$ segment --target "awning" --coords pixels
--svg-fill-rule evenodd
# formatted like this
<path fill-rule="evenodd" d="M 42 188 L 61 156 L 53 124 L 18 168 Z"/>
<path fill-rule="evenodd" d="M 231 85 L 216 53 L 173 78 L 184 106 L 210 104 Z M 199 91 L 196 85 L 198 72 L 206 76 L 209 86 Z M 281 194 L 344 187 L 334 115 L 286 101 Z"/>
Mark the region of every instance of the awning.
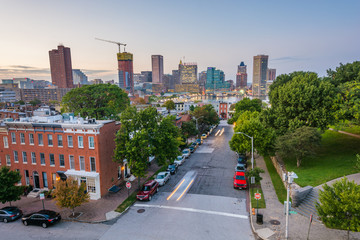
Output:
<path fill-rule="evenodd" d="M 95 178 L 99 176 L 99 173 L 95 172 L 78 171 L 74 170 L 67 170 L 65 173 L 65 175 L 70 176 L 86 177 L 90 177 Z"/>

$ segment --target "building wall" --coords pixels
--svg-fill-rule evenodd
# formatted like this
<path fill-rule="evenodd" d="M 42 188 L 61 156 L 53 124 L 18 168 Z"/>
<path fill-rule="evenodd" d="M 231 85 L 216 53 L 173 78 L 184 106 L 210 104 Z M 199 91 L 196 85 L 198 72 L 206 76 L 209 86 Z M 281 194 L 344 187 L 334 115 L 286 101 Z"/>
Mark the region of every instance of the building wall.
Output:
<path fill-rule="evenodd" d="M 152 60 L 152 82 L 155 83 L 163 83 L 163 73 L 164 75 L 163 66 L 163 56 L 159 55 L 153 55 L 151 56 Z"/>
<path fill-rule="evenodd" d="M 36 99 L 40 100 L 43 103 L 48 103 L 49 101 L 53 101 L 53 100 L 61 102 L 64 95 L 72 89 L 70 88 L 53 88 L 51 89 L 20 89 L 21 100 L 26 101 L 24 102 L 29 102 Z"/>
<path fill-rule="evenodd" d="M 180 84 L 196 84 L 197 82 L 197 64 L 195 63 L 185 63 L 183 64 L 180 60 L 179 68 L 179 72 Z"/>
<path fill-rule="evenodd" d="M 58 49 L 54 49 L 50 51 L 49 50 L 50 66 L 52 82 L 55 85 L 60 88 L 73 88 L 73 83 L 72 68 L 71 57 L 70 48 L 60 45 L 59 44 Z"/>
<path fill-rule="evenodd" d="M 259 56 L 254 56 L 253 78 L 252 93 L 254 98 L 263 98 L 265 97 L 266 83 L 268 64 L 268 56 L 266 55 L 257 55 Z"/>
<path fill-rule="evenodd" d="M 124 53 L 119 53 L 117 54 L 118 60 L 118 67 L 119 83 L 119 87 L 125 90 L 126 91 L 133 92 L 134 87 L 133 76 L 133 55 L 132 53 L 122 52 Z"/>

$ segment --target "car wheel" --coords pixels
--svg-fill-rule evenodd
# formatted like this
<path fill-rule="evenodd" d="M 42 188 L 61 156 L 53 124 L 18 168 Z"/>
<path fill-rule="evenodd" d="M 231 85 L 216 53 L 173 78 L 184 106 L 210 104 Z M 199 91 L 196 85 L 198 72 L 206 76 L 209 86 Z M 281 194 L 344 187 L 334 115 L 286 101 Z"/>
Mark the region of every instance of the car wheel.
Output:
<path fill-rule="evenodd" d="M 26 227 L 28 225 L 27 221 L 23 221 L 23 223 Z"/>
<path fill-rule="evenodd" d="M 7 217 L 6 219 L 5 217 L 3 220 L 4 223 L 7 223 L 8 221 Z"/>
<path fill-rule="evenodd" d="M 152 197 L 153 196 L 149 195 L 148 201 L 151 201 Z"/>
<path fill-rule="evenodd" d="M 47 228 L 49 226 L 45 223 L 41 223 L 43 224 L 41 225 L 43 228 Z"/>

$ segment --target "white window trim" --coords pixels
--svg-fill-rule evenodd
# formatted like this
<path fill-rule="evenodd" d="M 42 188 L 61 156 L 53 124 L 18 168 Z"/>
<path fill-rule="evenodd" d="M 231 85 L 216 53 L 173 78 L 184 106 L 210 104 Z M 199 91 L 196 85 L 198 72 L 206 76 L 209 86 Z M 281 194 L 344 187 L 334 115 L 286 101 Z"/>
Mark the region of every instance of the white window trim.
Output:
<path fill-rule="evenodd" d="M 78 148 L 84 148 L 84 137 L 82 136 L 78 136 Z M 80 146 L 80 142 L 83 144 L 81 145 L 83 146 Z M 80 139 L 81 137 L 82 139 L 82 141 L 80 141 Z"/>
<path fill-rule="evenodd" d="M 20 142 L 21 145 L 25 145 L 26 143 L 25 134 L 24 133 L 20 133 Z M 21 137 L 23 135 L 24 142 L 22 142 L 22 138 Z"/>
<path fill-rule="evenodd" d="M 9 145 L 8 138 L 9 137 L 5 136 L 3 137 L 4 147 L 5 148 L 9 148 Z"/>
<path fill-rule="evenodd" d="M 89 157 L 90 167 L 90 171 L 92 172 L 96 172 L 97 167 L 96 164 L 96 158 L 94 157 Z M 92 170 L 91 158 L 95 159 L 94 160 L 95 166 L 95 171 Z"/>
<path fill-rule="evenodd" d="M 95 149 L 95 140 L 93 136 L 89 136 L 88 139 L 89 149 Z M 92 148 L 90 145 L 91 141 L 90 140 L 91 137 L 93 139 L 93 143 L 94 145 Z"/>
<path fill-rule="evenodd" d="M 11 166 L 11 158 L 9 154 L 6 154 L 5 157 L 6 162 L 6 166 Z"/>
<path fill-rule="evenodd" d="M 29 145 L 34 145 L 35 140 L 34 139 L 34 134 L 30 133 L 29 134 Z M 30 138 L 31 134 L 33 137 L 32 138 L 33 142 L 31 142 L 31 136 Z"/>
<path fill-rule="evenodd" d="M 74 143 L 73 142 L 74 139 L 73 136 L 68 135 L 67 138 L 68 146 L 69 148 L 73 148 Z M 72 138 L 72 144 L 70 147 L 69 143 L 70 143 L 69 139 Z"/>
<path fill-rule="evenodd" d="M 86 170 L 85 157 L 86 156 L 79 156 L 79 165 L 80 171 L 85 171 Z M 84 165 L 83 163 L 84 167 L 82 170 L 81 157 L 83 160 Z"/>

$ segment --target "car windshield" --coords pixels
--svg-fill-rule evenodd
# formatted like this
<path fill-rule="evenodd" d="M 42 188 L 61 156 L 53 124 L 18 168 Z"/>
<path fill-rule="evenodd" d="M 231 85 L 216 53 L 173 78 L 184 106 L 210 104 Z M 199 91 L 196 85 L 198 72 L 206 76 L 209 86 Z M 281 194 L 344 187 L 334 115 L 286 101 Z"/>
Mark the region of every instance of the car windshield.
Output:
<path fill-rule="evenodd" d="M 177 157 L 178 160 L 182 160 L 182 157 L 180 156 Z"/>
<path fill-rule="evenodd" d="M 168 169 L 172 169 L 175 168 L 175 165 L 170 165 L 169 164 Z"/>
<path fill-rule="evenodd" d="M 163 175 L 157 175 L 156 179 L 164 179 L 165 175 L 161 174 Z"/>
<path fill-rule="evenodd" d="M 183 153 L 186 154 L 190 151 L 187 150 L 184 150 Z"/>
<path fill-rule="evenodd" d="M 239 180 L 245 180 L 245 176 L 238 176 L 237 174 L 236 179 Z"/>
<path fill-rule="evenodd" d="M 142 191 L 150 191 L 150 186 L 143 186 Z"/>
<path fill-rule="evenodd" d="M 244 170 L 244 167 L 242 166 L 237 166 L 237 170 Z"/>

